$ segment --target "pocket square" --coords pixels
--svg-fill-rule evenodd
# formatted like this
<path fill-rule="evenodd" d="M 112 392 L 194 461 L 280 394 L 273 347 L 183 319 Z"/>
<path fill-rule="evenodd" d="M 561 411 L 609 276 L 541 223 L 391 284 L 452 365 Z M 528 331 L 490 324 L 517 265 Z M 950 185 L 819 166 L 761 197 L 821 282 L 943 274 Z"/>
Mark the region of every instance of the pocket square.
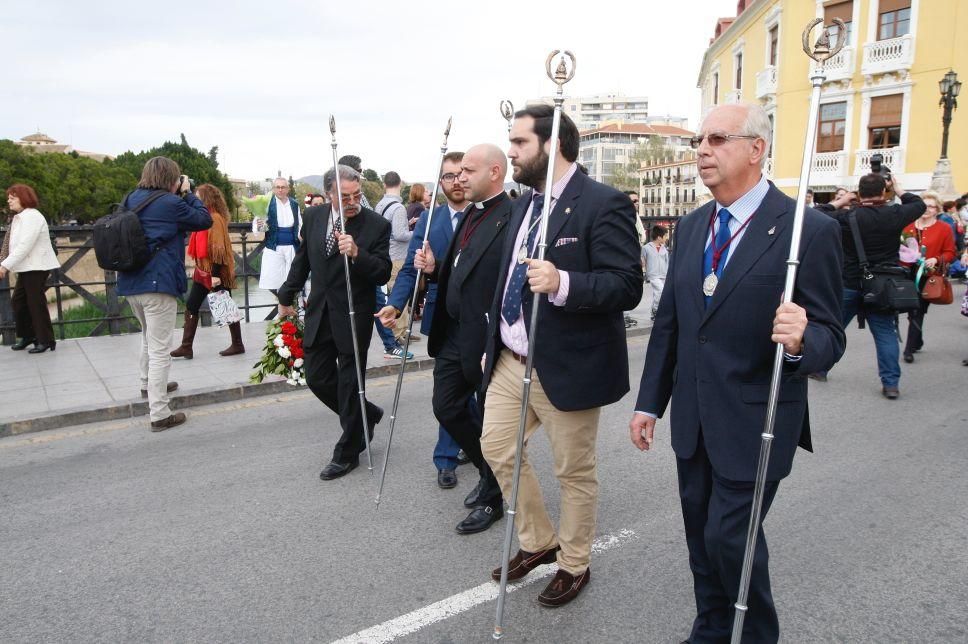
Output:
<path fill-rule="evenodd" d="M 563 237 L 556 240 L 554 246 L 555 248 L 578 242 L 578 237 Z"/>

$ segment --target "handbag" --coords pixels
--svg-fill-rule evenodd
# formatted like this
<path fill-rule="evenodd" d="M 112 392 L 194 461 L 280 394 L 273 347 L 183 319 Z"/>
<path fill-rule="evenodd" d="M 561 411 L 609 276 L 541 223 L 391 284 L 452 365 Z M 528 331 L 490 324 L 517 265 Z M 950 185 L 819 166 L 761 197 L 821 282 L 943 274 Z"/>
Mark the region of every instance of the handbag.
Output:
<path fill-rule="evenodd" d="M 890 313 L 915 311 L 920 308 L 918 291 L 906 268 L 895 264 L 872 266 L 868 263 L 856 218 L 856 212 L 852 211 L 848 217 L 861 269 L 861 287 L 863 306 L 866 311 Z"/>
<path fill-rule="evenodd" d="M 208 271 L 206 271 L 196 266 L 193 271 L 192 280 L 210 291 L 212 290 L 212 274 Z"/>
<path fill-rule="evenodd" d="M 234 301 L 228 291 L 223 289 L 210 292 L 207 296 L 210 312 L 213 320 L 217 326 L 224 326 L 242 321 L 242 314 L 238 306 Z"/>
<path fill-rule="evenodd" d="M 929 274 L 926 279 L 922 287 L 921 296 L 924 301 L 929 303 L 942 305 L 951 304 L 953 301 L 953 292 L 951 284 L 947 277 L 944 276 L 944 269 L 941 272 Z"/>

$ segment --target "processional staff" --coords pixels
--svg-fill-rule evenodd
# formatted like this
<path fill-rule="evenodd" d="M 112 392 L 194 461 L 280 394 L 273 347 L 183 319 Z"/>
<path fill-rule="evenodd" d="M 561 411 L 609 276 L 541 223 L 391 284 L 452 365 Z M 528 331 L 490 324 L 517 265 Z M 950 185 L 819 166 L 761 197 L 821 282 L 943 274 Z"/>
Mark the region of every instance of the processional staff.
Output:
<path fill-rule="evenodd" d="M 523 389 L 522 402 L 516 444 L 511 493 L 508 505 L 506 530 L 501 561 L 502 565 L 493 638 L 500 639 L 504 633 L 503 623 L 510 551 L 513 538 L 525 432 L 535 351 L 538 313 L 540 306 L 532 306 L 528 336 L 529 347 L 522 384 Z M 545 186 L 549 193 L 554 181 L 555 161 L 559 144 L 559 131 L 564 98 L 563 86 L 574 77 L 576 62 L 574 54 L 566 50 L 560 59 L 556 69 L 552 72 L 552 59 L 562 51 L 556 49 L 546 59 L 546 74 L 557 86 L 557 92 L 554 98 L 554 108 Z M 538 259 L 544 261 L 547 244 L 547 229 L 552 199 L 544 199 L 539 226 Z M 570 70 L 565 62 L 566 56 L 571 60 Z M 502 113 L 507 116 L 502 102 Z"/>
<path fill-rule="evenodd" d="M 845 42 L 846 27 L 844 22 L 836 17 L 833 21 L 839 28 L 840 36 L 836 45 L 831 49 L 827 32 L 824 28 L 813 49 L 809 43 L 811 31 L 824 20 L 818 17 L 809 23 L 803 31 L 802 40 L 804 52 L 817 63 L 811 76 L 812 90 L 791 240 L 783 298 L 783 304 L 792 302 L 798 266 L 799 250 L 804 218 L 806 192 L 808 188 L 817 126 L 821 88 L 825 79 L 825 62 L 838 54 Z M 777 342 L 765 423 L 757 468 L 750 520 L 740 582 L 735 609 L 731 644 L 740 644 L 745 616 L 754 554 L 761 517 L 767 470 L 774 434 L 774 429 L 784 358 L 784 346 Z"/>
<path fill-rule="evenodd" d="M 421 271 L 417 271 L 410 303 L 411 314 L 403 348 L 403 352 L 400 365 L 390 419 L 390 424 L 385 455 L 378 492 L 375 498 L 375 503 L 379 506 L 384 487 L 395 425 L 402 386 L 403 378 L 406 368 L 414 322 L 418 295 L 425 277 Z M 429 246 L 429 238 L 441 177 L 443 163 L 448 147 L 448 141 L 453 117 L 449 117 L 445 129 L 439 155 L 430 205 L 424 230 L 423 251 L 427 250 Z"/>

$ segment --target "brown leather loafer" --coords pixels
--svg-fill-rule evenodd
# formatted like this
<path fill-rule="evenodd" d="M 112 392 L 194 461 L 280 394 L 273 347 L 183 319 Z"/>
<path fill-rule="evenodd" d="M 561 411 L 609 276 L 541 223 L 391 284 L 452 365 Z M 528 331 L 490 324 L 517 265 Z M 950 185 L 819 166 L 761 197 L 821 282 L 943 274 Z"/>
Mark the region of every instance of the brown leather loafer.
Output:
<path fill-rule="evenodd" d="M 166 392 L 170 393 L 178 389 L 178 383 L 173 381 L 167 383 L 166 388 Z M 148 398 L 148 393 L 147 389 L 141 389 L 141 398 Z"/>
<path fill-rule="evenodd" d="M 186 413 L 181 412 L 176 412 L 165 419 L 151 422 L 151 432 L 159 432 L 183 424 L 187 419 Z"/>
<path fill-rule="evenodd" d="M 555 546 L 554 548 L 534 553 L 521 550 L 510 560 L 508 568 L 508 581 L 515 581 L 523 578 L 539 565 L 554 563 L 560 546 Z M 498 567 L 492 571 L 491 576 L 494 581 L 500 581 L 501 577 L 502 568 Z"/>
<path fill-rule="evenodd" d="M 538 595 L 538 603 L 546 607 L 558 607 L 568 603 L 578 596 L 583 587 L 590 581 L 590 568 L 587 568 L 584 572 L 577 576 L 572 575 L 563 570 L 559 569 L 555 576 L 546 588 Z"/>

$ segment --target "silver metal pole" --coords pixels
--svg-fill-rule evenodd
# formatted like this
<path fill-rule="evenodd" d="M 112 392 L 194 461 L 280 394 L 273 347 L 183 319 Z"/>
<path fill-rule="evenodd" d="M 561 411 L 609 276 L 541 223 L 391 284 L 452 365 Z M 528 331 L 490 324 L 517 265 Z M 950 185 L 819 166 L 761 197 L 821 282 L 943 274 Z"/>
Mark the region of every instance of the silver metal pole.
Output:
<path fill-rule="evenodd" d="M 496 619 L 492 637 L 497 640 L 504 636 L 504 611 L 510 553 L 514 532 L 516 509 L 527 415 L 532 377 L 539 303 L 536 296 L 532 308 L 529 330 L 529 347 L 522 384 L 522 400 L 516 444 L 511 493 L 508 506 L 508 517 L 504 539 L 499 593 L 497 598 Z M 551 191 L 554 181 L 555 161 L 558 151 L 560 122 L 564 98 L 562 86 L 574 77 L 576 62 L 575 56 L 569 51 L 565 51 L 554 73 L 551 68 L 553 58 L 561 52 L 555 49 L 546 59 L 546 73 L 558 87 L 554 102 L 552 129 L 550 138 L 551 144 L 544 188 L 545 197 L 539 227 L 538 259 L 543 260 L 547 244 L 546 235 L 551 206 Z M 565 55 L 571 60 L 570 72 L 565 64 Z"/>
<path fill-rule="evenodd" d="M 808 56 L 819 63 L 811 77 L 812 91 L 791 240 L 783 298 L 784 303 L 792 302 L 799 260 L 799 252 L 805 208 L 805 198 L 809 183 L 817 126 L 821 88 L 825 78 L 824 66 L 826 60 L 836 55 L 844 45 L 846 31 L 845 24 L 839 19 L 833 19 L 840 29 L 837 45 L 831 50 L 825 28 L 813 49 L 809 44 L 810 33 L 817 24 L 822 24 L 823 20 L 818 18 L 808 24 L 803 33 L 803 47 Z M 774 358 L 769 399 L 757 466 L 750 520 L 739 588 L 735 608 L 731 644 L 740 644 L 745 616 L 748 609 L 747 604 L 751 573 L 761 519 L 767 472 L 774 434 L 774 430 L 784 357 L 784 346 L 777 342 Z"/>
<path fill-rule="evenodd" d="M 423 277 L 422 271 L 417 271 L 413 290 L 410 301 L 411 314 L 403 348 L 403 354 L 397 380 L 394 399 L 390 419 L 390 425 L 378 492 L 375 498 L 376 506 L 380 503 L 384 487 L 393 436 L 404 375 L 410 346 L 418 295 Z M 436 181 L 433 188 L 431 203 L 424 232 L 423 250 L 429 249 L 429 236 L 434 212 L 436 208 L 436 201 L 441 178 L 443 160 L 448 148 L 448 140 L 453 117 L 449 117 L 444 133 L 437 168 Z"/>
<path fill-rule="evenodd" d="M 355 313 L 351 281 L 350 260 L 348 256 L 343 254 L 346 288 L 347 292 L 351 334 L 353 346 L 356 375 L 363 427 L 363 434 L 367 459 L 367 469 L 373 472 L 369 433 L 369 426 L 367 417 L 363 375 L 361 368 L 357 329 L 355 323 Z M 331 216 L 338 204 L 341 227 L 344 234 L 346 233 L 346 220 L 342 202 L 342 196 L 337 151 L 336 128 L 334 115 L 330 115 L 329 125 L 332 137 L 331 142 L 334 173 L 334 183 L 336 187 L 337 197 L 336 203 L 331 206 Z"/>

